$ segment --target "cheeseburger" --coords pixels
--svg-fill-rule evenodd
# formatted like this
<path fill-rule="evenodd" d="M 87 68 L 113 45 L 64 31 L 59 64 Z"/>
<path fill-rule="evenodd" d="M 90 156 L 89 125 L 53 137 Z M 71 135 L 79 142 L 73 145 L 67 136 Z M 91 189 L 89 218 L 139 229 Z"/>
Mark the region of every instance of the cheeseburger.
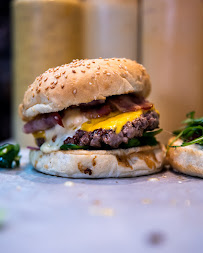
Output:
<path fill-rule="evenodd" d="M 50 69 L 36 78 L 25 93 L 23 101 L 19 108 L 20 117 L 26 122 L 22 131 L 27 134 L 33 134 L 37 147 L 30 150 L 30 162 L 37 170 L 48 174 L 67 177 L 80 178 L 129 177 L 151 174 L 161 170 L 165 154 L 164 146 L 157 142 L 155 135 L 160 132 L 159 125 L 159 113 L 153 104 L 145 99 L 150 92 L 151 85 L 148 74 L 143 66 L 134 61 L 127 59 L 112 58 L 108 59 L 74 60 L 69 64 Z"/>

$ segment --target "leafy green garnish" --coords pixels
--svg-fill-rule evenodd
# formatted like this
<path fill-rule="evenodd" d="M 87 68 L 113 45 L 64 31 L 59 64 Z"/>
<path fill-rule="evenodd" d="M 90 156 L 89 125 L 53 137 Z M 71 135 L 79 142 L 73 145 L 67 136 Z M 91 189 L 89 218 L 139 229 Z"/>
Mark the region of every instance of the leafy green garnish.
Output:
<path fill-rule="evenodd" d="M 153 137 L 161 132 L 162 132 L 163 129 L 157 129 L 159 130 L 152 131 L 148 131 L 143 133 L 144 138 L 145 136 L 148 137 Z"/>
<path fill-rule="evenodd" d="M 136 138 L 132 138 L 134 139 L 130 139 L 127 144 L 123 143 L 121 146 L 121 148 L 128 148 L 140 146 L 140 141 Z"/>
<path fill-rule="evenodd" d="M 17 143 L 16 145 L 10 144 L 5 144 L 1 146 L 0 147 L 0 167 L 3 168 L 11 168 L 18 167 L 20 163 L 20 157 L 19 155 L 20 147 Z"/>
<path fill-rule="evenodd" d="M 195 119 L 194 117 L 196 112 L 192 111 L 185 116 L 188 118 L 181 123 L 185 124 L 185 125 L 182 129 L 176 130 L 173 132 L 176 136 L 170 145 L 168 145 L 168 148 L 173 147 L 173 148 L 186 146 L 190 145 L 195 144 L 203 145 L 203 117 Z M 182 144 L 178 146 L 174 146 L 173 143 L 180 138 L 184 141 L 183 142 Z"/>
<path fill-rule="evenodd" d="M 81 146 L 73 144 L 69 144 L 71 143 L 67 144 L 63 144 L 60 148 L 62 150 L 70 150 L 68 149 L 72 150 L 83 149 L 88 149 L 88 146 Z"/>
<path fill-rule="evenodd" d="M 144 145 L 154 146 L 158 144 L 158 142 L 154 136 L 146 136 L 148 137 L 142 136 L 144 137 L 140 137 L 140 139 L 141 145 L 139 146 L 146 146 Z"/>
<path fill-rule="evenodd" d="M 192 112 L 187 113 L 186 116 L 188 119 L 194 119 L 195 113 L 195 111 L 190 111 Z"/>

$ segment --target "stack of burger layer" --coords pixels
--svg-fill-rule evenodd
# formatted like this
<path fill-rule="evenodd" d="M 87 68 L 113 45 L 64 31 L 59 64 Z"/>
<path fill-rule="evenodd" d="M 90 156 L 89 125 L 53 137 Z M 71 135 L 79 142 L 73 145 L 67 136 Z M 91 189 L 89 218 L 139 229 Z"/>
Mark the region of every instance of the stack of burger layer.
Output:
<path fill-rule="evenodd" d="M 24 129 L 25 134 L 33 134 L 37 145 L 30 153 L 30 161 L 37 170 L 49 174 L 70 177 L 98 178 L 103 177 L 127 177 L 150 174 L 161 170 L 165 153 L 164 147 L 156 141 L 155 135 L 159 125 L 159 113 L 153 104 L 146 100 L 151 88 L 149 76 L 143 66 L 132 60 L 115 58 L 109 59 L 77 60 L 62 66 L 50 69 L 35 79 L 25 93 L 23 102 L 19 107 L 20 115 L 25 122 Z"/>

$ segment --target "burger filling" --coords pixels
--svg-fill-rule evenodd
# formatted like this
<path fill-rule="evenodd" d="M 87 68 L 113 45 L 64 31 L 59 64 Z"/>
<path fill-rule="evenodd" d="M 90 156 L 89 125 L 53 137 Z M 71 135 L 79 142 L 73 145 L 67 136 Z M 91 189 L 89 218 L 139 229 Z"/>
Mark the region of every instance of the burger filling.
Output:
<path fill-rule="evenodd" d="M 143 145 L 153 145 L 157 143 L 154 135 L 160 131 L 151 131 L 159 127 L 159 115 L 152 104 L 143 98 L 138 97 L 134 94 L 129 94 L 127 95 L 123 95 L 110 97 L 105 100 L 94 101 L 87 104 L 81 104 L 76 107 L 72 107 L 57 113 L 51 113 L 38 116 L 24 125 L 24 132 L 33 134 L 37 145 L 43 152 L 48 153 L 52 151 L 71 149 L 103 149 L 126 148 Z"/>

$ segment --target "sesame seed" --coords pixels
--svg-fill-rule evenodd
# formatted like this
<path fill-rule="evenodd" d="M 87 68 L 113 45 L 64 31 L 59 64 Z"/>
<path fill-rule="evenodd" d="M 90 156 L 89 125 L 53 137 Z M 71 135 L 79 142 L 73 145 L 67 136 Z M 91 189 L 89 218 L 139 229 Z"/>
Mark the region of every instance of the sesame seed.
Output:
<path fill-rule="evenodd" d="M 85 73 L 85 70 L 81 70 L 82 73 Z"/>
<path fill-rule="evenodd" d="M 33 88 L 31 88 L 31 91 L 33 91 Z"/>
<path fill-rule="evenodd" d="M 108 73 L 105 75 L 109 76 L 112 74 Z"/>
<path fill-rule="evenodd" d="M 127 67 L 125 65 L 124 69 L 127 70 Z"/>
<path fill-rule="evenodd" d="M 100 72 L 96 72 L 96 75 L 100 75 Z"/>
<path fill-rule="evenodd" d="M 46 90 L 50 89 L 49 88 L 48 85 L 45 89 Z"/>
<path fill-rule="evenodd" d="M 100 70 L 100 66 L 97 66 L 97 69 Z"/>
<path fill-rule="evenodd" d="M 96 77 L 93 75 L 90 77 L 93 79 Z"/>
<path fill-rule="evenodd" d="M 117 59 L 117 61 L 120 61 L 120 59 Z"/>
<path fill-rule="evenodd" d="M 64 87 L 63 83 L 61 86 L 62 90 Z"/>
<path fill-rule="evenodd" d="M 126 59 L 123 59 L 124 62 L 126 62 Z"/>
<path fill-rule="evenodd" d="M 87 64 L 88 65 L 90 65 L 89 61 Z"/>
<path fill-rule="evenodd" d="M 51 84 L 54 84 L 54 81 L 52 81 Z"/>
<path fill-rule="evenodd" d="M 77 93 L 77 89 L 74 89 L 72 93 L 75 94 Z"/>
<path fill-rule="evenodd" d="M 90 69 L 90 66 L 86 66 L 86 68 Z"/>
<path fill-rule="evenodd" d="M 99 59 L 102 59 L 102 57 L 99 57 Z"/>
<path fill-rule="evenodd" d="M 54 86 L 50 86 L 51 90 L 52 89 L 56 88 Z"/>
<path fill-rule="evenodd" d="M 40 89 L 36 90 L 37 93 L 41 92 L 40 91 Z"/>
<path fill-rule="evenodd" d="M 124 78 L 128 76 L 127 75 L 126 73 L 121 73 L 120 76 Z"/>
<path fill-rule="evenodd" d="M 67 80 L 68 76 L 67 75 L 64 76 Z"/>
<path fill-rule="evenodd" d="M 54 84 L 55 86 L 58 82 L 56 79 L 54 82 Z"/>
<path fill-rule="evenodd" d="M 76 73 L 76 72 L 73 68 L 72 73 Z"/>
<path fill-rule="evenodd" d="M 32 94 L 33 99 L 34 98 L 34 94 Z"/>
<path fill-rule="evenodd" d="M 92 82 L 89 82 L 89 85 L 92 85 Z"/>
<path fill-rule="evenodd" d="M 104 70 L 103 73 L 106 74 L 107 72 L 107 70 Z"/>
<path fill-rule="evenodd" d="M 119 68 L 123 68 L 123 67 L 120 63 Z"/>
<path fill-rule="evenodd" d="M 59 74 L 57 74 L 53 77 L 57 78 L 61 77 L 61 76 L 60 72 Z"/>
<path fill-rule="evenodd" d="M 109 59 L 104 59 L 104 61 L 109 61 Z"/>
<path fill-rule="evenodd" d="M 48 79 L 48 77 L 45 77 L 44 81 L 45 83 Z"/>
<path fill-rule="evenodd" d="M 62 73 L 63 74 L 67 73 L 66 72 L 65 69 Z"/>
<path fill-rule="evenodd" d="M 92 63 L 95 63 L 95 61 L 92 61 Z"/>
<path fill-rule="evenodd" d="M 41 86 L 42 82 L 39 82 L 39 86 Z"/>

